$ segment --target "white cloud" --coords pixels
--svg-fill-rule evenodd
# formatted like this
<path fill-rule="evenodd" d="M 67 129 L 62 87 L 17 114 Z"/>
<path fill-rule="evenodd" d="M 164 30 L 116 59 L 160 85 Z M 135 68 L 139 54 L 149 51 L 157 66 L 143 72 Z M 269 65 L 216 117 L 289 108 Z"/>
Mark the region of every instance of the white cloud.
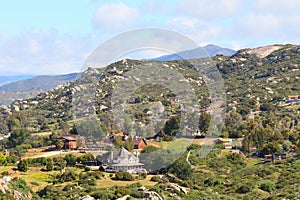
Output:
<path fill-rule="evenodd" d="M 291 12 L 295 12 L 299 13 L 300 9 L 300 1 L 298 0 L 258 0 L 256 3 L 256 9 L 260 11 L 267 12 L 273 12 L 280 13 L 291 14 Z"/>
<path fill-rule="evenodd" d="M 119 31 L 123 31 L 129 28 L 133 28 L 133 26 L 137 23 L 139 15 L 139 11 L 138 10 L 123 3 L 113 3 L 109 4 L 104 4 L 100 6 L 94 14 L 93 18 L 92 20 L 94 25 L 102 30 L 104 30 L 110 32 Z"/>
<path fill-rule="evenodd" d="M 251 38 L 268 37 L 277 36 L 279 35 L 282 28 L 282 23 L 281 19 L 274 15 L 266 14 L 260 14 L 252 13 L 242 17 L 238 20 L 236 30 L 232 30 L 238 33 L 234 35 L 239 35 L 246 38 Z"/>
<path fill-rule="evenodd" d="M 239 0 L 220 0 L 216 1 L 208 0 L 184 0 L 186 1 L 182 1 L 177 5 L 176 10 L 180 12 L 180 14 L 195 16 L 204 19 L 210 18 L 211 19 L 231 16 L 232 15 L 238 13 L 241 9 L 243 1 Z"/>
<path fill-rule="evenodd" d="M 209 23 L 211 22 L 204 20 L 199 20 L 198 18 L 188 17 L 176 17 L 167 21 L 166 22 L 166 26 L 171 29 L 178 31 L 188 36 L 200 44 L 206 44 L 210 43 L 217 38 L 223 37 L 223 33 L 225 29 L 224 25 L 213 22 Z"/>
<path fill-rule="evenodd" d="M 193 28 L 199 23 L 198 19 L 194 18 L 182 17 L 177 17 L 170 19 L 166 21 L 166 25 L 176 27 L 177 25 L 177 27 L 181 26 L 183 28 Z"/>
<path fill-rule="evenodd" d="M 0 66 L 2 75 L 17 74 L 57 74 L 68 73 L 80 70 L 81 66 L 87 55 L 97 43 L 95 38 L 88 36 L 75 37 L 71 35 L 65 35 L 53 30 L 42 30 L 34 29 L 36 30 L 31 30 L 19 35 L 2 34 L 0 41 Z"/>

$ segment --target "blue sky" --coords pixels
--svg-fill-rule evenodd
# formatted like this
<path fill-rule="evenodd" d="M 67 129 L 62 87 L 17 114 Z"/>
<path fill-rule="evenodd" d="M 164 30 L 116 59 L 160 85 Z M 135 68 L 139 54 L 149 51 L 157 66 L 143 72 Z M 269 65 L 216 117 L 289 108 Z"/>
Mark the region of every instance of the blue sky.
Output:
<path fill-rule="evenodd" d="M 60 74 L 79 71 L 86 57 L 100 44 L 120 33 L 138 28 L 155 27 L 173 30 L 183 34 L 197 42 L 200 46 L 211 43 L 225 47 L 236 49 L 261 46 L 278 43 L 289 43 L 300 44 L 300 0 L 294 0 L 177 0 L 173 1 L 151 0 L 135 0 L 119 1 L 97 0 L 65 0 L 61 1 L 55 0 L 29 0 L 23 1 L 12 0 L 1 2 L 0 13 L 0 67 L 1 75 L 34 74 Z"/>

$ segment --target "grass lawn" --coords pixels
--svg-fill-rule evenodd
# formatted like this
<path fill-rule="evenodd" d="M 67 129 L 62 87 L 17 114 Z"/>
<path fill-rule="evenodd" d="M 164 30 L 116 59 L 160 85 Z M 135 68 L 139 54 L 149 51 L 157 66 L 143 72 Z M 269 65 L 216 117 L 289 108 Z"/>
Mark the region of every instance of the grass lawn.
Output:
<path fill-rule="evenodd" d="M 41 171 L 42 167 L 30 167 L 30 170 L 26 172 L 21 172 L 13 170 L 17 168 L 16 166 L 0 166 L 0 171 L 8 171 L 9 173 L 9 175 L 12 179 L 16 177 L 24 179 L 27 183 L 30 188 L 35 192 L 49 184 L 47 181 L 49 181 L 49 174 L 53 174 L 56 172 L 49 172 Z"/>
<path fill-rule="evenodd" d="M 49 136 L 53 133 L 51 132 L 41 132 L 37 133 L 33 133 L 32 136 L 39 136 L 44 137 Z"/>
<path fill-rule="evenodd" d="M 97 186 L 101 188 L 103 188 L 115 186 L 124 186 L 140 182 L 143 186 L 152 186 L 156 184 L 158 183 L 156 182 L 150 181 L 150 180 L 153 175 L 149 175 L 145 178 L 147 179 L 140 180 L 128 181 L 119 181 L 113 180 L 110 178 L 108 173 L 105 173 L 105 179 L 97 181 Z"/>
<path fill-rule="evenodd" d="M 60 172 L 58 171 L 50 171 L 52 172 L 43 171 L 41 170 L 45 167 L 29 167 L 29 171 L 25 172 L 21 172 L 14 170 L 18 167 L 14 166 L 0 166 L 0 172 L 7 171 L 9 172 L 9 175 L 12 179 L 16 177 L 24 179 L 27 183 L 30 188 L 35 192 L 42 189 L 48 185 L 51 185 L 51 176 L 49 175 L 57 174 Z M 148 175 L 146 179 L 141 180 L 127 181 L 117 181 L 113 180 L 109 177 L 111 173 L 104 173 L 105 175 L 105 179 L 97 181 L 97 187 L 103 188 L 115 186 L 124 186 L 132 184 L 139 182 L 143 185 L 146 186 L 152 186 L 156 184 L 158 182 L 154 182 L 150 181 L 150 180 L 153 175 Z M 70 169 L 75 172 L 78 173 L 83 172 L 83 169 L 81 169 L 72 167 L 70 168 L 65 168 L 65 170 Z M 56 184 L 56 187 L 62 188 L 66 185 L 76 183 L 74 182 L 67 182 L 60 184 Z"/>
<path fill-rule="evenodd" d="M 58 157 L 60 153 L 58 150 L 52 151 L 44 151 L 50 148 L 52 148 L 55 146 L 46 146 L 48 147 L 43 147 L 30 149 L 26 152 L 22 158 L 29 158 L 46 157 Z M 77 156 L 81 155 L 83 154 L 78 151 L 62 151 L 62 155 L 63 157 L 67 154 L 73 154 Z"/>
<path fill-rule="evenodd" d="M 46 167 L 29 167 L 29 170 L 26 172 L 21 172 L 14 170 L 14 169 L 18 168 L 15 166 L 0 166 L 0 172 L 7 171 L 9 172 L 9 175 L 12 179 L 16 177 L 24 179 L 30 188 L 35 192 L 43 188 L 48 185 L 50 185 L 52 184 L 48 182 L 51 181 L 51 176 L 48 175 L 50 175 L 59 173 L 59 171 L 50 171 L 52 172 L 44 171 L 41 170 L 45 168 Z M 83 169 L 75 168 L 72 167 L 71 169 L 78 173 L 83 171 Z M 65 170 L 68 169 L 70 168 L 65 168 Z"/>

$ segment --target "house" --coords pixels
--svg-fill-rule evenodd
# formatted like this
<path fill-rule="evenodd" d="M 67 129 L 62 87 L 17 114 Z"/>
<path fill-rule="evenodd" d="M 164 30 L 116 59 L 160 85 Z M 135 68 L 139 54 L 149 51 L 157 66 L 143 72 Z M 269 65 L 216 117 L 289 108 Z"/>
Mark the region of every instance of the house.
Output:
<path fill-rule="evenodd" d="M 134 146 L 134 150 L 143 150 L 147 145 L 147 143 L 145 139 L 137 137 L 134 137 L 133 140 Z"/>
<path fill-rule="evenodd" d="M 292 96 L 288 96 L 286 99 L 286 102 L 290 103 L 297 102 L 300 100 L 299 96 L 300 98 L 300 95 L 290 95 Z"/>
<path fill-rule="evenodd" d="M 215 144 L 223 144 L 225 147 L 225 149 L 232 149 L 232 143 L 233 145 L 232 139 L 228 138 L 220 138 L 216 140 L 215 139 Z"/>
<path fill-rule="evenodd" d="M 98 161 L 105 165 L 105 171 L 110 172 L 126 171 L 132 173 L 137 173 L 141 171 L 145 171 L 143 168 L 144 164 L 143 164 L 139 162 L 139 158 L 132 153 L 128 151 L 123 147 L 118 151 L 112 151 L 108 153 L 103 156 L 97 157 Z"/>
<path fill-rule="evenodd" d="M 118 133 L 114 133 L 111 135 L 109 137 L 110 142 L 113 143 L 114 140 L 118 137 L 119 137 L 124 141 L 128 139 L 128 135 L 124 132 L 116 132 Z"/>
<path fill-rule="evenodd" d="M 79 136 L 80 135 L 71 134 L 69 135 L 62 135 L 59 139 L 59 140 L 63 140 L 64 142 L 64 147 L 62 148 L 70 150 L 78 149 L 81 145 L 78 144 Z"/>
<path fill-rule="evenodd" d="M 273 162 L 275 160 L 283 160 L 287 158 L 287 154 L 285 153 L 281 153 L 283 154 L 269 154 L 264 156 L 265 163 L 266 162 Z"/>

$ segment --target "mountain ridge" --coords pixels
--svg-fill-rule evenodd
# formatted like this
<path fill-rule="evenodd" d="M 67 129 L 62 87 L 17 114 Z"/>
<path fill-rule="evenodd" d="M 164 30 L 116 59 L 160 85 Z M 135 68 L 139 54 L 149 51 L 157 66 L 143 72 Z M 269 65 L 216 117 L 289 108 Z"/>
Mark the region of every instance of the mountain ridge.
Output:
<path fill-rule="evenodd" d="M 212 57 L 218 55 L 231 56 L 235 54 L 236 52 L 237 51 L 228 48 L 224 48 L 216 45 L 210 44 L 203 47 L 200 47 L 193 49 L 183 51 L 173 54 L 164 55 L 156 58 L 151 59 L 151 60 L 156 61 L 168 61 L 177 60 L 190 59 L 199 58 Z"/>
<path fill-rule="evenodd" d="M 78 73 L 69 73 L 71 74 L 59 75 L 43 75 L 37 76 L 27 79 L 14 82 L 0 86 L 0 91 L 5 92 L 22 92 L 31 90 L 40 89 L 46 91 L 50 90 L 56 87 L 57 85 L 62 84 L 68 81 L 75 80 L 78 75 Z"/>

